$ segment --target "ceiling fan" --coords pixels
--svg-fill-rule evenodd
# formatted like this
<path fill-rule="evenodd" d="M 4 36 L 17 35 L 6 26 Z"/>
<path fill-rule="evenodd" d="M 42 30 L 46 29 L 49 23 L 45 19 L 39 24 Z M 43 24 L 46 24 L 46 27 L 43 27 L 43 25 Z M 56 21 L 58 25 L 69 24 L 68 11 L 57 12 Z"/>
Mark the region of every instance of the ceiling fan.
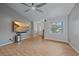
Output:
<path fill-rule="evenodd" d="M 31 5 L 29 5 L 25 3 L 20 3 L 28 7 L 32 7 L 29 9 L 25 10 L 25 12 L 27 12 L 31 10 L 33 10 L 37 11 L 41 13 L 43 13 L 43 11 L 39 9 L 41 7 L 47 4 L 48 3 L 42 3 L 38 5 L 35 5 L 35 3 L 31 3 Z"/>

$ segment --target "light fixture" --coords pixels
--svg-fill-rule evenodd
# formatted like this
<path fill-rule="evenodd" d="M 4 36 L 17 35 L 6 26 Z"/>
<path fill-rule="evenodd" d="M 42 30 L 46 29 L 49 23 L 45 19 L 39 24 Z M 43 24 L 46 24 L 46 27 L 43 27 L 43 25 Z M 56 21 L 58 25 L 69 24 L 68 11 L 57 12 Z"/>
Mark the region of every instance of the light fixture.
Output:
<path fill-rule="evenodd" d="M 32 9 L 33 10 L 37 9 L 33 6 Z"/>

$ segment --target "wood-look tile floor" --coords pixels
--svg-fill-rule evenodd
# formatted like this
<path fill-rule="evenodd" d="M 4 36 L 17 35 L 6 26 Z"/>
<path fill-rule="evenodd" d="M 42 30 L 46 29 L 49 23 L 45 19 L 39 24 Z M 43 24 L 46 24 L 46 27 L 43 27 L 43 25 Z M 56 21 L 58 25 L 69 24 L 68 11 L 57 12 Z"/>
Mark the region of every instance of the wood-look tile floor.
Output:
<path fill-rule="evenodd" d="M 79 55 L 67 44 L 54 41 L 42 40 L 40 36 L 35 36 L 37 37 L 33 37 L 28 39 L 23 40 L 19 43 L 18 44 L 16 43 L 11 44 L 1 47 L 0 48 L 0 56 L 74 56 Z"/>

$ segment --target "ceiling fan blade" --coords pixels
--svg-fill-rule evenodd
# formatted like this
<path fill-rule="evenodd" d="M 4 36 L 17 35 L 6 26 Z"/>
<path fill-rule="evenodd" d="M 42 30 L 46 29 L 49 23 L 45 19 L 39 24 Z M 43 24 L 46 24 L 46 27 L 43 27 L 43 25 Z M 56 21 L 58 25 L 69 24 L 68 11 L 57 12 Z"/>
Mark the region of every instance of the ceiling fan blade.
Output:
<path fill-rule="evenodd" d="M 25 3 L 20 3 L 26 6 L 31 7 L 31 6 Z"/>
<path fill-rule="evenodd" d="M 48 3 L 42 3 L 36 6 L 37 7 L 41 7 L 47 4 Z"/>
<path fill-rule="evenodd" d="M 41 13 L 43 13 L 43 11 L 39 9 L 36 8 L 35 10 Z"/>
<path fill-rule="evenodd" d="M 27 10 L 24 11 L 26 12 L 31 11 L 29 10 L 31 9 L 27 9 Z"/>

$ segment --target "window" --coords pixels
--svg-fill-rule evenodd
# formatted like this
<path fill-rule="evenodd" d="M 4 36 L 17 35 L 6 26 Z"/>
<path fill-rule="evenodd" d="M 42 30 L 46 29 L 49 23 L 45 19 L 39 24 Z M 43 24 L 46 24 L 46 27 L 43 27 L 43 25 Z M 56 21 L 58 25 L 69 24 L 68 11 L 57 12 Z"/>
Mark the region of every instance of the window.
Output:
<path fill-rule="evenodd" d="M 60 22 L 56 22 L 52 23 L 51 27 L 51 31 L 54 33 L 62 33 L 63 31 L 63 22 L 62 21 Z"/>

